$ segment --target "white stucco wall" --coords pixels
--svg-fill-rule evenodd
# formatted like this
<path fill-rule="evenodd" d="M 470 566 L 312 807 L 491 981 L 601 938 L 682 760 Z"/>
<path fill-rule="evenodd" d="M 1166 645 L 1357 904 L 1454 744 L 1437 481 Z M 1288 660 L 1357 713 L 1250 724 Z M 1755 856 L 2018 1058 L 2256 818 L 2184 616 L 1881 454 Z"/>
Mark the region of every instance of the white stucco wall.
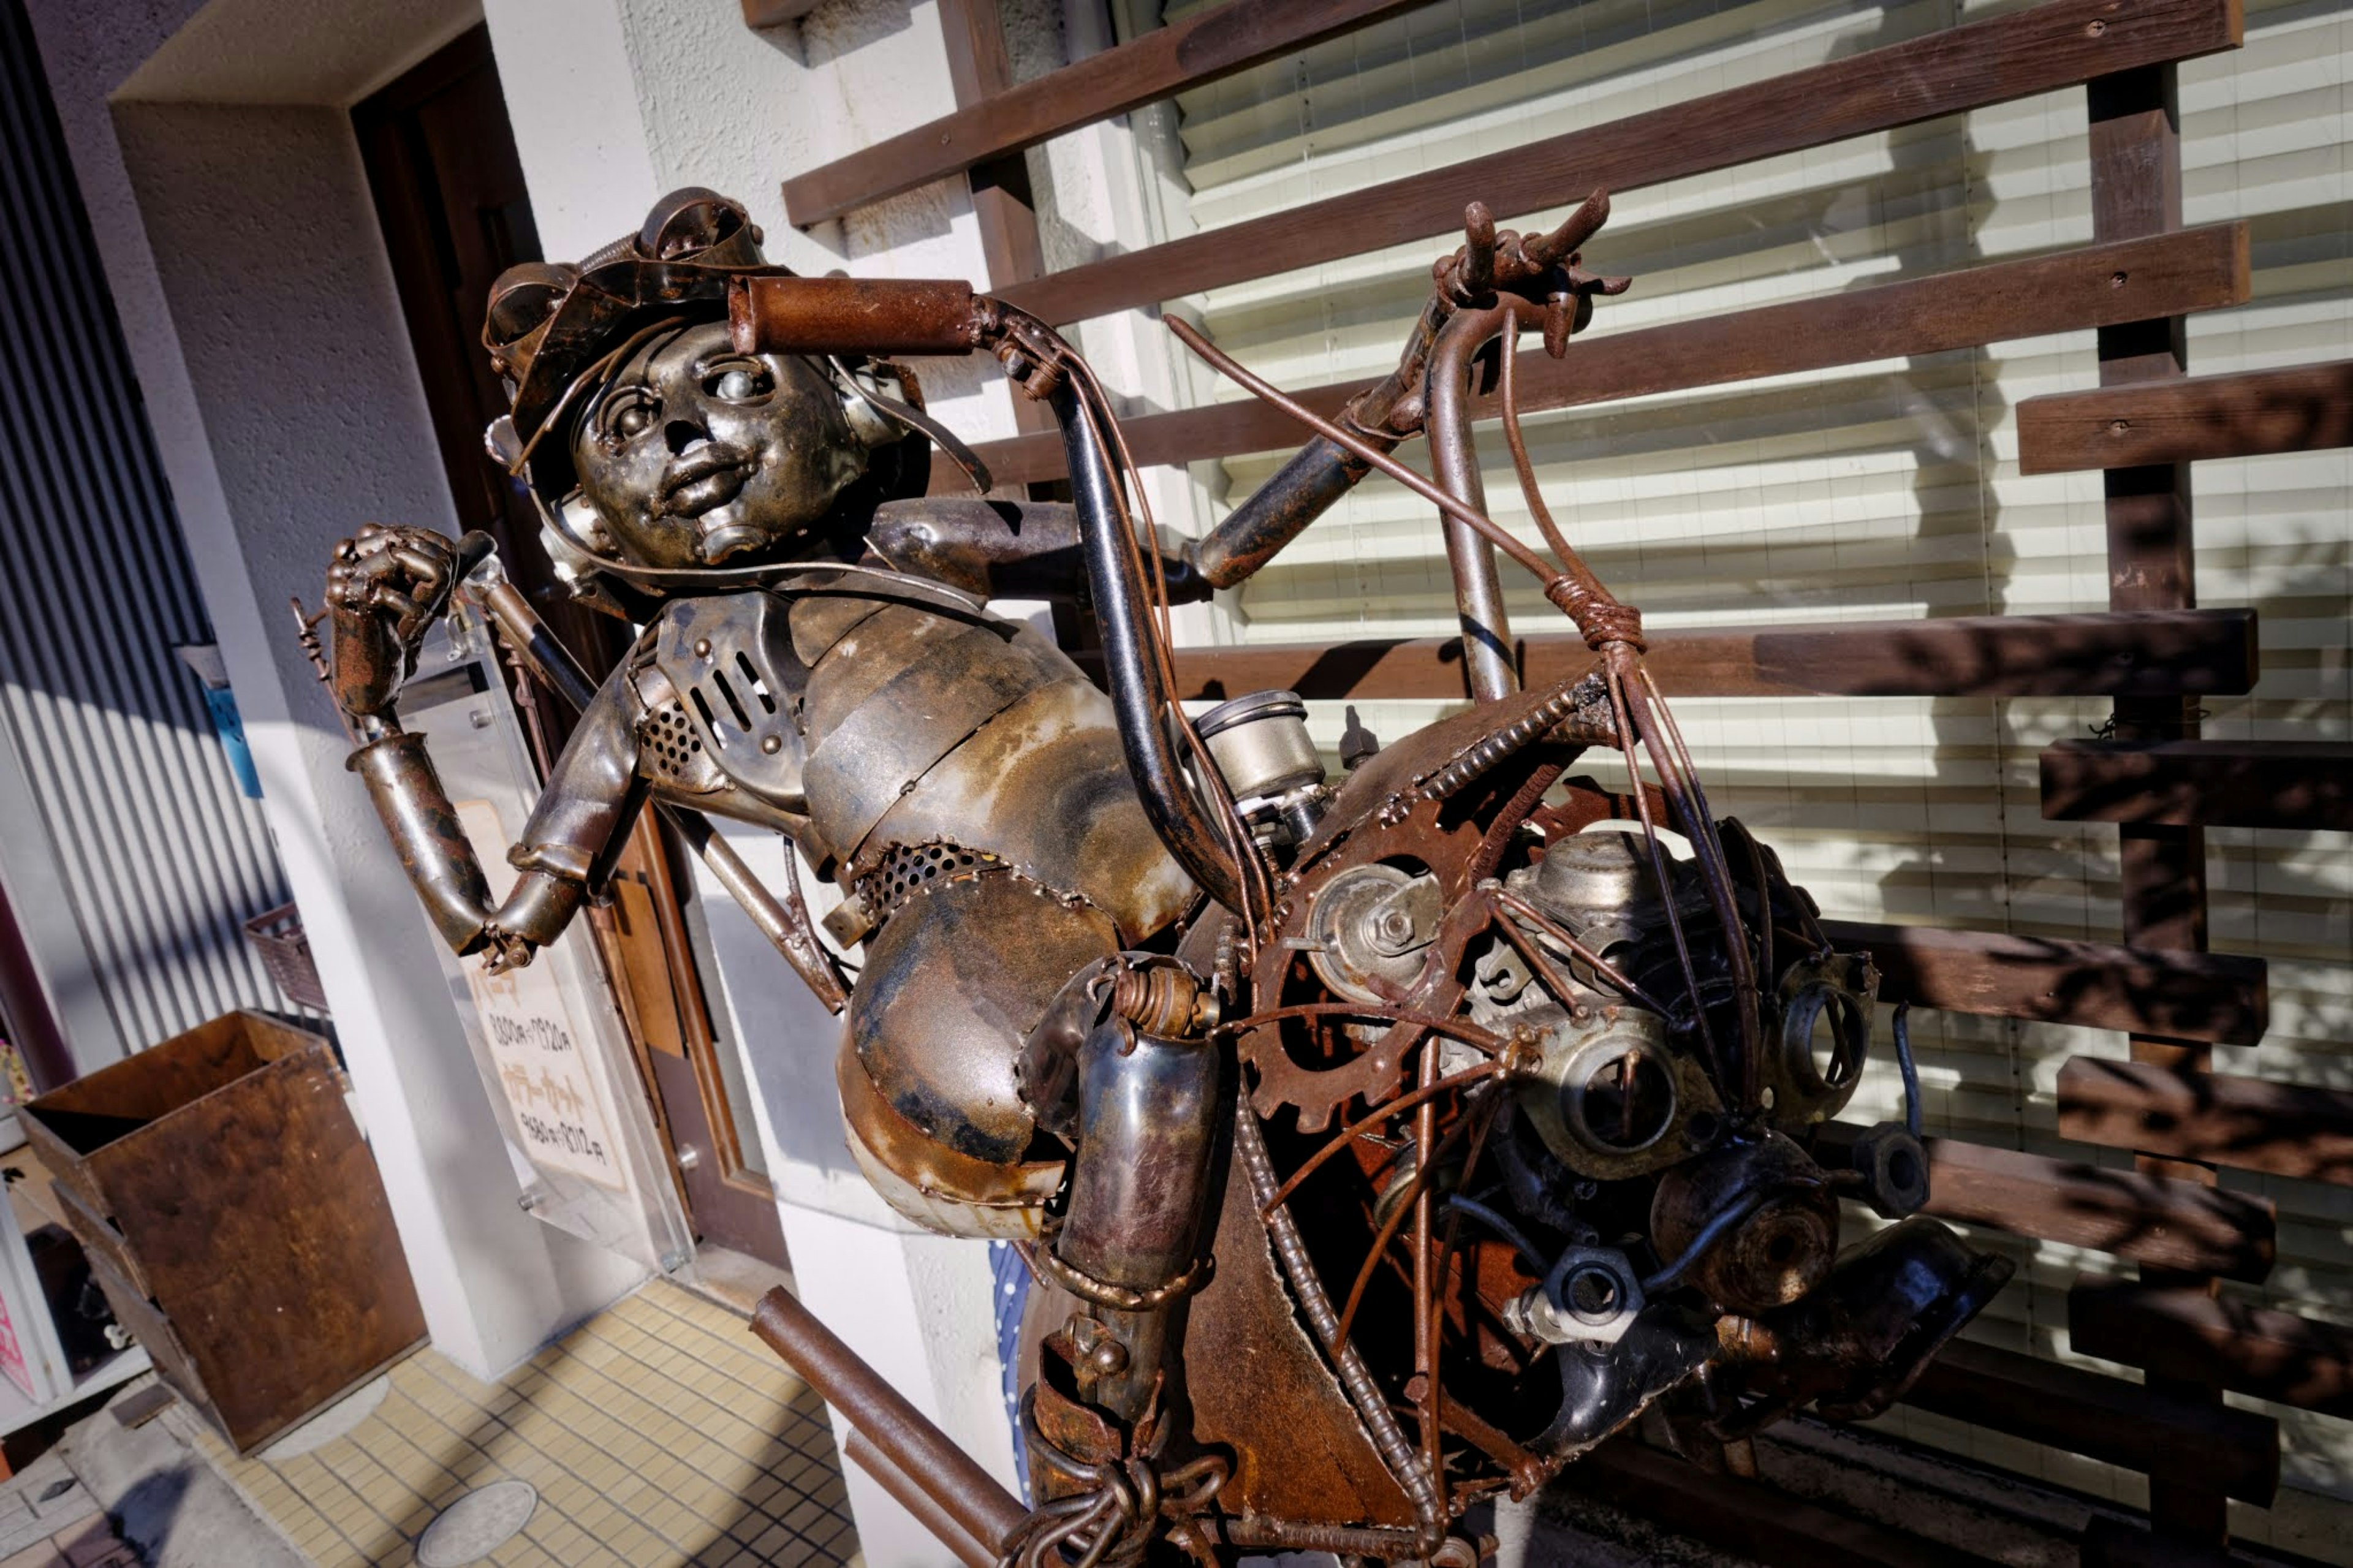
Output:
<path fill-rule="evenodd" d="M 327 546 L 362 521 L 450 523 L 444 482 L 349 122 L 348 107 L 478 19 L 487 21 L 545 254 L 575 258 L 636 228 L 656 196 L 681 184 L 707 184 L 746 201 L 776 258 L 804 271 L 987 279 L 965 183 L 948 180 L 804 236 L 785 222 L 779 185 L 786 175 L 936 114 L 952 96 L 935 8 L 902 0 L 836 0 L 794 26 L 753 33 L 733 0 L 427 0 L 391 6 L 320 0 L 30 0 L 48 73 L 181 514 L 268 791 L 269 820 L 328 987 L 359 1097 L 438 1346 L 478 1374 L 493 1374 L 631 1282 L 635 1271 L 531 1220 L 515 1206 L 512 1174 L 411 897 L 359 787 L 342 767 L 347 746 L 290 632 L 288 595 L 315 605 Z M 1012 1477 L 984 1247 L 918 1233 L 884 1210 L 849 1165 L 830 1074 L 839 1029 L 725 900 L 705 901 L 727 1028 L 751 1068 L 760 1132 L 805 1300 L 899 1387 L 1005 1479 Z M 934 411 L 975 440 L 1012 433 L 1011 399 L 990 364 L 934 361 L 922 367 Z M 848 1480 L 865 1560 L 875 1568 L 946 1563 L 944 1550 L 854 1468 Z M 783 874 L 776 841 L 750 835 L 743 847 L 767 875 Z"/>
<path fill-rule="evenodd" d="M 359 784 L 343 767 L 348 743 L 291 633 L 289 595 L 315 605 L 329 546 L 366 520 L 450 523 L 446 485 L 344 106 L 469 25 L 465 5 L 280 5 L 277 0 L 217 0 L 185 32 L 191 6 L 33 3 L 44 61 L 181 520 L 264 785 L 268 821 L 325 983 L 358 1100 L 437 1347 L 478 1375 L 496 1375 L 640 1277 L 635 1267 L 533 1222 L 516 1206 L 516 1184 L 413 899 Z"/>

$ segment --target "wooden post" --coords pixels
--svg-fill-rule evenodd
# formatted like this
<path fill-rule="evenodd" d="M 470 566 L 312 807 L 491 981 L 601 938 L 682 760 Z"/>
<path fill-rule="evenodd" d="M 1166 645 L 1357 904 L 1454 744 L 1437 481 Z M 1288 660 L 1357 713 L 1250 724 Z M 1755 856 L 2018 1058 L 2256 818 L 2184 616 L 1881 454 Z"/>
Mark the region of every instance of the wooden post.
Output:
<path fill-rule="evenodd" d="M 2177 69 L 2170 63 L 2137 68 L 2089 81 L 2090 180 L 2096 242 L 2147 237 L 2182 226 Z M 2196 605 L 2191 498 L 2189 465 L 2168 464 L 2104 471 L 2112 610 L 2180 609 Z M 2208 943 L 2204 831 L 2198 826 L 2127 824 L 2121 826 L 2120 898 L 2123 942 L 2133 947 L 2202 952 Z M 2179 378 L 2185 374 L 2184 321 L 2179 316 L 2103 327 L 2096 337 L 2103 386 Z M 2150 1511 L 2158 1536 L 2220 1555 L 2229 1534 L 2223 1492 L 2176 1479 L 2151 1487 Z M 2190 740 L 2200 732 L 2195 707 L 2180 697 L 2134 697 L 2116 702 L 2115 734 L 2122 740 Z M 2211 1066 L 2211 1047 L 2150 1036 L 2129 1036 L 2132 1058 L 2184 1074 L 2203 1073 Z M 2212 1166 L 2142 1152 L 2136 1163 L 2147 1174 L 2214 1184 Z M 2148 1374 L 2150 1387 L 2219 1406 L 2221 1394 L 2211 1384 Z M 2144 1266 L 2144 1279 L 2211 1291 L 2212 1279 Z"/>
<path fill-rule="evenodd" d="M 1026 155 L 1018 150 L 973 167 L 967 174 L 992 292 L 1039 278 L 1045 271 Z M 939 8 L 956 106 L 965 109 L 1009 89 L 1014 84 L 997 0 L 940 0 Z M 1013 397 L 1018 429 L 1026 434 L 1050 432 L 1056 427 L 1047 405 L 1018 395 Z"/>

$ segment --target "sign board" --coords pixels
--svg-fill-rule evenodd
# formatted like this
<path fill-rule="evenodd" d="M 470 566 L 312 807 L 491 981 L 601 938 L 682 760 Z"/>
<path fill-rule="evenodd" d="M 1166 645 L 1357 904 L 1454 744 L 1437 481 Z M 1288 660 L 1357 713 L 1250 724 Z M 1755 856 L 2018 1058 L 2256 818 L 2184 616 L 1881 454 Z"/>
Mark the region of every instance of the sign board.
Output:
<path fill-rule="evenodd" d="M 693 1256 L 692 1237 L 622 1018 L 585 915 L 525 966 L 494 976 L 480 955 L 460 959 L 434 939 L 489 1100 L 517 1165 L 520 1203 L 539 1220 L 664 1272 L 675 1271 Z M 489 633 L 462 613 L 452 616 L 427 645 L 398 703 L 403 729 L 422 734 L 496 902 L 516 880 L 506 854 L 528 821 L 540 788 L 521 721 L 494 662 Z"/>
<path fill-rule="evenodd" d="M 584 1047 L 584 1035 L 552 967 L 543 962 L 493 974 L 480 957 L 464 963 L 466 981 L 481 1021 L 497 1082 L 506 1097 L 527 1156 L 533 1164 L 569 1172 L 617 1192 L 630 1185 Z M 512 841 L 494 806 L 482 799 L 455 804 L 461 826 L 488 869 L 503 866 L 503 847 Z"/>

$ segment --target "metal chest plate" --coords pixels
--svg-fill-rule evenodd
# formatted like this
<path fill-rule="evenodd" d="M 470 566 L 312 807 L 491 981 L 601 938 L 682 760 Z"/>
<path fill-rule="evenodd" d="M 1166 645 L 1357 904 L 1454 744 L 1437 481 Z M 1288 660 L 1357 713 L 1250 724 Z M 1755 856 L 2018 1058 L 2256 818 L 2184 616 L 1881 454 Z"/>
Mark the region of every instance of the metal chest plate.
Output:
<path fill-rule="evenodd" d="M 673 601 L 663 611 L 654 633 L 654 662 L 675 693 L 675 700 L 649 714 L 655 740 L 679 752 L 677 762 L 691 772 L 699 753 L 734 784 L 791 811 L 805 810 L 803 775 L 806 749 L 797 721 L 807 673 L 794 652 L 789 627 L 790 601 L 765 591 Z"/>

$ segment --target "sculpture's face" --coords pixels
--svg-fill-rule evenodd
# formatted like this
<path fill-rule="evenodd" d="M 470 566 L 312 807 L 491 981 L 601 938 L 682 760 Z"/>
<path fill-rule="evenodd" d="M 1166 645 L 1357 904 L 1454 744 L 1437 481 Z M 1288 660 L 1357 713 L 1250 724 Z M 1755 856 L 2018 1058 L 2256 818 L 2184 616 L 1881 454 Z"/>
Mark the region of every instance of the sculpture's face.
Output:
<path fill-rule="evenodd" d="M 712 321 L 658 335 L 635 352 L 578 418 L 570 443 L 583 492 L 603 521 L 617 553 L 633 563 L 654 567 L 709 566 L 730 557 L 770 553 L 803 535 L 865 468 L 866 452 L 850 432 L 837 392 L 815 366 L 797 357 L 740 354 L 732 347 L 724 321 Z"/>

